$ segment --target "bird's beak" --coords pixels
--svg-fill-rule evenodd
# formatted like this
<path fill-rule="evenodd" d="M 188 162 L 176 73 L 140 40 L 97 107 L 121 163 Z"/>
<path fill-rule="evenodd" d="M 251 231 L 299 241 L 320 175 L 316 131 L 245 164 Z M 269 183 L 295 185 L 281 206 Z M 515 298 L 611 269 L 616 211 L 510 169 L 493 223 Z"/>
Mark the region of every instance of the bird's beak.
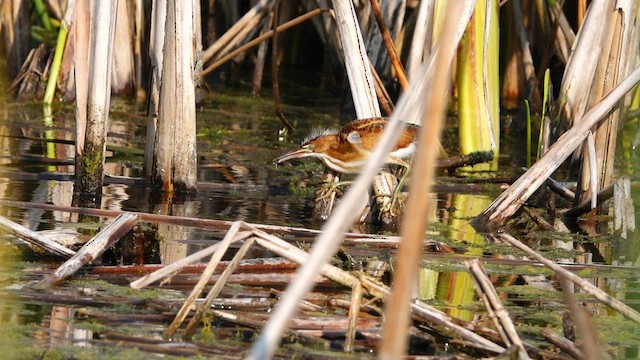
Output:
<path fill-rule="evenodd" d="M 278 164 L 287 161 L 294 159 L 297 159 L 309 156 L 313 154 L 312 150 L 305 148 L 289 152 L 277 158 L 273 161 L 274 164 Z"/>

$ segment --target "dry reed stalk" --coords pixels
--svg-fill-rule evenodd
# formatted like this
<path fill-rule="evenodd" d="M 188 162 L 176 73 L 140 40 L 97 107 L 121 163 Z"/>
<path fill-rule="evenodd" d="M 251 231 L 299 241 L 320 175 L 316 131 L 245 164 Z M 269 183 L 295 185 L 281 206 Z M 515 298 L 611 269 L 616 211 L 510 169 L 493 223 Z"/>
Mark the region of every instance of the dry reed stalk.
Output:
<path fill-rule="evenodd" d="M 205 299 L 197 308 L 195 313 L 187 325 L 184 332 L 183 337 L 184 340 L 190 339 L 193 335 L 196 329 L 196 327 L 200 322 L 208 309 L 210 308 L 213 301 L 220 293 L 222 289 L 241 261 L 255 242 L 255 237 L 251 237 L 246 239 L 243 244 L 234 256 L 234 257 L 220 276 L 213 287 L 209 291 Z"/>
<path fill-rule="evenodd" d="M 614 183 L 614 231 L 620 231 L 621 238 L 628 239 L 628 231 L 635 231 L 636 227 L 634 204 L 632 199 L 631 184 L 629 177 L 623 177 Z"/>
<path fill-rule="evenodd" d="M 610 91 L 620 80 L 627 76 L 630 69 L 630 65 L 635 63 L 638 55 L 629 55 L 634 53 L 634 44 L 638 42 L 634 23 L 638 5 L 631 2 L 621 2 L 616 4 L 614 8 L 607 18 L 602 30 L 605 34 L 601 43 L 602 49 L 588 102 L 598 101 L 602 96 Z M 582 170 L 580 174 L 576 202 L 579 202 L 590 196 L 595 199 L 595 193 L 613 183 L 614 160 L 621 110 L 614 110 L 605 121 L 599 123 L 594 131 L 594 149 L 583 148 L 582 157 Z M 602 207 L 598 212 L 607 212 Z"/>
<path fill-rule="evenodd" d="M 569 355 L 577 359 L 585 359 L 584 353 L 582 351 L 577 345 L 570 340 L 555 333 L 552 329 L 548 328 L 541 328 L 540 334 L 548 341 Z"/>
<path fill-rule="evenodd" d="M 583 141 L 592 127 L 600 121 L 615 107 L 628 91 L 632 90 L 640 80 L 640 67 L 637 68 L 588 112 L 573 127 L 563 134 L 536 163 L 504 192 L 493 201 L 491 205 L 472 221 L 472 225 L 479 231 L 494 229 L 500 226 L 524 204 L 527 200 Z"/>
<path fill-rule="evenodd" d="M 581 215 L 587 213 L 593 209 L 592 204 L 592 198 L 587 198 L 580 203 L 573 207 L 567 210 L 563 215 L 567 218 L 576 218 Z M 614 184 L 612 184 L 598 192 L 596 199 L 596 206 L 603 203 L 614 195 Z"/>
<path fill-rule="evenodd" d="M 215 316 L 229 322 L 256 329 L 261 328 L 264 324 L 264 319 L 257 320 L 243 315 L 226 311 L 216 310 L 211 310 L 214 316 Z M 320 336 L 308 335 L 309 332 L 305 331 L 288 330 L 286 334 L 295 337 L 298 342 L 316 347 L 322 349 L 330 349 L 330 342 L 321 338 Z"/>
<path fill-rule="evenodd" d="M 203 70 L 200 75 L 204 76 L 210 73 L 228 61 L 240 54 L 257 45 L 262 43 L 267 39 L 273 36 L 275 30 L 270 30 L 252 40 L 223 56 L 216 58 L 214 62 Z M 284 31 L 324 12 L 328 12 L 330 9 L 315 9 L 305 14 L 299 16 L 277 27 L 277 31 Z"/>
<path fill-rule="evenodd" d="M 86 114 L 86 119 L 77 123 L 86 125 L 85 131 L 79 139 L 84 139 L 77 142 L 76 151 L 76 166 L 77 186 L 76 191 L 86 196 L 93 201 L 101 198 L 104 161 L 104 154 L 110 106 L 111 82 L 110 72 L 112 67 L 115 25 L 115 13 L 117 6 L 117 1 L 91 3 L 91 38 L 89 42 L 89 54 L 88 73 L 86 79 L 88 83 Z M 77 12 L 78 16 L 87 15 Z M 79 20 L 78 24 L 85 23 Z M 76 33 L 82 32 L 79 29 Z"/>
<path fill-rule="evenodd" d="M 145 14 L 143 0 L 134 0 L 133 4 L 134 12 L 134 27 L 133 52 L 134 57 L 135 81 L 135 93 L 137 102 L 143 102 L 146 98 L 146 88 L 143 84 L 143 60 L 142 49 L 145 36 L 144 32 L 145 28 Z"/>
<path fill-rule="evenodd" d="M 569 58 L 571 49 L 575 41 L 575 34 L 562 8 L 561 9 L 562 2 L 556 1 L 550 13 L 553 22 L 558 24 L 556 31 L 556 37 L 555 46 L 562 61 L 566 64 Z"/>
<path fill-rule="evenodd" d="M 38 283 L 36 286 L 42 288 L 48 288 L 63 281 L 72 275 L 83 266 L 91 262 L 97 258 L 106 250 L 132 229 L 138 220 L 138 217 L 132 213 L 124 213 L 111 222 L 101 231 L 82 247 L 78 252 L 59 267 L 55 272 Z"/>
<path fill-rule="evenodd" d="M 163 63 L 163 53 L 165 37 L 165 25 L 167 14 L 167 1 L 159 1 L 153 3 L 152 7 L 150 39 L 149 43 L 150 77 L 148 116 L 143 166 L 143 173 L 146 178 L 150 178 L 152 173 L 153 163 L 153 155 L 155 151 L 155 140 L 157 129 L 157 122 L 160 99 L 160 87 L 162 79 Z"/>
<path fill-rule="evenodd" d="M 503 341 L 508 348 L 514 345 L 518 347 L 519 351 L 518 356 L 519 359 L 529 359 L 523 343 L 518 334 L 508 312 L 503 306 L 499 296 L 496 291 L 478 259 L 475 259 L 464 262 L 475 283 L 478 296 L 482 299 L 486 307 L 488 316 L 492 319 Z"/>
<path fill-rule="evenodd" d="M 596 153 L 596 146 L 593 134 L 591 131 L 588 131 L 586 139 L 586 161 L 588 165 L 586 174 L 588 174 L 586 177 L 590 183 L 586 189 L 591 191 L 586 192 L 590 195 L 591 210 L 592 209 L 596 208 L 597 204 L 598 175 Z M 574 200 L 576 201 L 580 201 L 580 196 Z"/>
<path fill-rule="evenodd" d="M 213 274 L 218 264 L 227 250 L 233 239 L 237 234 L 242 224 L 240 221 L 234 222 L 234 223 L 216 249 L 211 258 L 207 266 L 203 271 L 198 282 L 194 287 L 165 333 L 166 338 L 171 339 L 182 323 L 188 314 L 191 308 Z"/>
<path fill-rule="evenodd" d="M 403 91 L 407 91 L 408 83 L 407 77 L 403 66 L 396 52 L 394 43 L 388 28 L 386 25 L 378 0 L 370 0 L 371 7 L 373 11 L 377 25 L 381 33 L 385 47 L 388 53 L 393 68 L 396 74 L 399 83 Z"/>
<path fill-rule="evenodd" d="M 345 336 L 344 352 L 349 352 L 353 351 L 354 347 L 354 343 L 356 334 L 358 315 L 359 314 L 361 305 L 363 288 L 361 284 L 357 282 L 352 288 L 351 305 L 350 303 L 348 318 L 348 324 Z"/>
<path fill-rule="evenodd" d="M 68 258 L 73 256 L 76 252 L 65 247 L 50 239 L 46 236 L 38 233 L 27 228 L 0 215 L 0 227 L 1 227 L 28 243 L 46 250 L 56 255 Z"/>
<path fill-rule="evenodd" d="M 586 111 L 588 98 L 593 84 L 593 78 L 598 62 L 592 59 L 599 59 L 603 44 L 602 40 L 606 33 L 603 29 L 603 24 L 611 13 L 615 4 L 610 1 L 595 1 L 589 8 L 584 24 L 581 26 L 576 38 L 576 42 L 566 67 L 561 86 L 557 106 L 552 117 L 556 125 L 565 120 L 569 125 L 581 118 Z"/>
<path fill-rule="evenodd" d="M 360 28 L 353 3 L 349 1 L 332 0 L 332 3 L 335 15 L 345 59 L 345 65 L 348 76 L 350 87 L 357 118 L 362 119 L 377 117 L 381 116 L 379 106 L 375 94 L 375 89 L 374 82 Z"/>
<path fill-rule="evenodd" d="M 454 54 L 459 40 L 456 42 L 457 21 L 464 18 L 465 8 L 475 8 L 475 0 L 463 3 L 449 3 L 447 9 L 449 15 L 443 25 L 440 41 L 445 46 L 437 48 L 431 63 L 438 71 L 427 78 L 424 92 L 415 95 L 425 98 L 422 126 L 418 139 L 418 146 L 412 165 L 413 178 L 421 180 L 412 182 L 401 233 L 403 238 L 397 256 L 398 266 L 393 275 L 394 279 L 390 297 L 385 304 L 385 323 L 383 329 L 383 337 L 378 356 L 382 359 L 397 359 L 405 355 L 407 343 L 407 330 L 409 326 L 410 302 L 413 290 L 416 286 L 418 265 L 421 254 L 421 244 L 426 227 L 426 221 L 432 203 L 429 194 L 435 171 L 435 161 L 437 154 L 437 142 L 443 125 L 446 105 L 446 98 L 450 84 L 449 75 Z"/>
<path fill-rule="evenodd" d="M 617 299 L 606 293 L 588 281 L 563 268 L 554 262 L 546 258 L 515 238 L 505 233 L 489 234 L 487 236 L 493 239 L 505 242 L 510 244 L 525 252 L 530 257 L 540 262 L 557 273 L 562 277 L 581 287 L 583 291 L 591 295 L 629 319 L 640 324 L 640 313 Z"/>
<path fill-rule="evenodd" d="M 434 1 L 432 0 L 421 1 L 419 5 L 418 13 L 413 33 L 413 37 L 411 41 L 411 46 L 407 62 L 407 72 L 409 76 L 413 76 L 424 61 L 430 57 L 432 45 Z"/>
<path fill-rule="evenodd" d="M 184 216 L 176 216 L 157 214 L 138 212 L 132 212 L 140 217 L 141 221 L 152 222 L 197 227 L 202 227 L 210 229 L 228 229 L 234 222 L 222 220 L 197 218 Z M 29 209 L 38 209 L 48 211 L 55 211 L 77 213 L 83 215 L 102 217 L 116 217 L 122 214 L 124 211 L 65 206 L 6 200 L 0 199 L 0 205 L 5 206 Z M 356 233 L 345 233 L 345 243 L 358 245 L 358 244 L 375 246 L 380 247 L 396 247 L 400 241 L 400 237 L 396 236 Z M 247 223 L 247 225 L 257 229 L 274 232 L 285 235 L 307 238 L 317 236 L 323 232 L 318 230 L 288 226 L 283 226 L 251 223 Z M 438 250 L 441 249 L 446 252 L 451 252 L 450 247 L 446 244 L 441 242 L 430 240 L 424 240 L 424 246 Z M 469 191 L 475 191 L 476 187 L 471 187 Z M 454 189 L 459 190 L 458 185 Z M 0 175 L 5 175 L 0 172 Z"/>
<path fill-rule="evenodd" d="M 265 40 L 259 44 L 259 45 L 256 57 L 253 75 L 252 80 L 252 96 L 258 96 L 260 92 L 262 85 L 263 76 L 266 57 L 268 48 L 268 44 Z M 262 28 L 258 37 L 259 38 L 263 37 L 269 30 L 272 27 L 273 17 L 274 19 L 273 12 L 270 12 L 267 21 L 263 22 Z M 251 41 L 243 46 L 243 47 L 247 47 L 247 46 Z M 206 69 L 201 72 L 202 77 Z"/>
<path fill-rule="evenodd" d="M 152 183 L 155 188 L 168 192 L 176 191 L 183 192 L 190 192 L 195 191 L 197 175 L 195 87 L 194 81 L 195 77 L 194 45 L 193 40 L 195 28 L 193 22 L 193 2 L 189 1 L 184 4 L 179 4 L 174 0 L 170 0 L 167 7 L 166 36 L 163 54 L 165 58 L 163 62 L 156 142 L 154 150 L 154 162 L 152 172 Z"/>
<path fill-rule="evenodd" d="M 133 18 L 131 11 L 133 10 L 132 5 L 129 1 L 118 1 L 116 12 L 117 19 L 115 33 L 114 45 L 113 66 L 111 72 L 111 88 L 114 93 L 119 93 L 125 90 L 132 90 L 135 86 L 135 79 L 134 54 L 133 49 L 135 40 Z"/>
<path fill-rule="evenodd" d="M 252 7 L 248 12 L 209 47 L 203 52 L 203 63 L 209 62 L 214 56 L 219 57 L 218 53 L 222 50 L 221 49 L 238 36 L 242 29 L 249 28 L 251 23 L 255 24 L 256 23 L 255 19 L 258 18 L 258 20 L 263 17 L 265 12 L 271 7 L 272 0 L 261 0 Z"/>
<path fill-rule="evenodd" d="M 302 301 L 301 299 L 301 309 L 309 311 L 318 312 L 323 310 L 323 306 L 317 305 L 309 301 L 303 299 Z M 276 289 L 270 289 L 270 293 L 278 297 L 282 296 L 283 292 Z"/>
<path fill-rule="evenodd" d="M 130 283 L 130 286 L 135 289 L 140 289 L 148 285 L 166 277 L 170 277 L 180 271 L 185 267 L 213 254 L 222 246 L 222 242 L 219 242 L 205 249 L 199 251 L 181 259 L 156 271 Z M 252 233 L 248 231 L 241 232 L 238 232 L 231 241 L 231 243 L 243 240 L 249 237 Z"/>
<path fill-rule="evenodd" d="M 375 81 L 375 85 L 376 93 L 380 107 L 381 107 L 382 112 L 388 116 L 392 113 L 394 105 L 389 94 L 382 81 L 371 62 L 370 61 L 370 65 Z"/>
<path fill-rule="evenodd" d="M 574 201 L 575 197 L 575 193 L 554 179 L 550 177 L 548 177 L 545 183 L 549 188 L 551 190 L 565 199 L 569 201 Z M 528 169 L 524 168 L 522 168 L 526 171 Z"/>
<path fill-rule="evenodd" d="M 75 19 L 73 32 L 75 49 L 73 53 L 73 62 L 75 66 L 74 73 L 76 96 L 76 154 L 78 154 L 79 149 L 84 148 L 84 138 L 87 126 L 87 99 L 89 95 L 89 46 L 90 24 L 91 20 L 89 3 L 85 1 L 81 1 L 76 3 Z M 80 160 L 76 155 L 76 169 Z"/>
<path fill-rule="evenodd" d="M 281 103 L 279 78 L 280 52 L 280 48 L 278 40 L 278 28 L 280 20 L 280 0 L 275 0 L 272 13 L 273 13 L 273 22 L 272 53 L 272 57 L 271 61 L 272 69 L 271 77 L 272 81 L 272 94 L 274 102 L 274 113 L 289 130 L 296 130 L 292 123 L 287 120 L 282 110 Z"/>

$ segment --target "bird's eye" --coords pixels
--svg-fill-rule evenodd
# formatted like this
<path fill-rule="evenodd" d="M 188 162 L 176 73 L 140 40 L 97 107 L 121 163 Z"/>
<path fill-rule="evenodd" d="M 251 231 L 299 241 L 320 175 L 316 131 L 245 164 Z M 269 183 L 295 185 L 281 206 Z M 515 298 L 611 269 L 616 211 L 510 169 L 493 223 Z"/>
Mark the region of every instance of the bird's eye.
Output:
<path fill-rule="evenodd" d="M 313 151 L 313 146 L 312 144 L 308 144 L 304 146 L 303 147 L 303 148 L 309 150 Z"/>

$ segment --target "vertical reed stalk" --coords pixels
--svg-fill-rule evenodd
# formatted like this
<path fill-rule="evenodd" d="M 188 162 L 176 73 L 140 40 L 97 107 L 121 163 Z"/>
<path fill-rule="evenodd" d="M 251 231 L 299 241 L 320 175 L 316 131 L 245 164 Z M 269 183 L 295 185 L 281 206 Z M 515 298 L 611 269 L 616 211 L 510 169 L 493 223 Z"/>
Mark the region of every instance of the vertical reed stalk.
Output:
<path fill-rule="evenodd" d="M 110 73 L 113 56 L 113 44 L 115 28 L 116 12 L 118 1 L 108 2 L 100 2 L 92 3 L 92 27 L 89 51 L 89 62 L 87 108 L 86 116 L 87 120 L 83 148 L 77 148 L 76 156 L 80 159 L 75 162 L 79 165 L 77 169 L 77 192 L 87 199 L 98 203 L 102 193 L 102 186 L 104 159 L 110 102 L 110 86 L 111 78 Z"/>
<path fill-rule="evenodd" d="M 433 24 L 434 0 L 425 0 L 420 2 L 415 26 L 408 59 L 407 62 L 407 73 L 410 76 L 416 72 L 418 67 L 428 58 L 431 53 L 433 30 Z"/>
<path fill-rule="evenodd" d="M 152 179 L 154 187 L 163 191 L 191 192 L 195 190 L 197 178 L 196 128 L 194 70 L 194 30 L 193 15 L 194 7 L 191 1 L 178 4 L 176 0 L 168 1 L 167 12 L 167 20 L 165 26 L 166 39 L 163 53 L 164 57 L 162 72 L 162 79 L 159 98 L 158 129 L 154 154 L 154 165 Z"/>
<path fill-rule="evenodd" d="M 634 53 L 638 40 L 636 32 L 633 28 L 634 16 L 639 5 L 630 3 L 618 4 L 607 17 L 608 22 L 605 28 L 600 30 L 604 33 L 601 45 L 602 51 L 594 78 L 589 99 L 589 104 L 597 101 L 610 91 L 628 72 L 629 64 L 637 61 L 637 55 L 629 55 Z M 588 150 L 583 147 L 582 163 L 576 199 L 577 204 L 595 195 L 613 182 L 613 169 L 620 114 L 620 110 L 616 109 L 607 117 L 606 121 L 600 122 L 596 127 L 594 135 L 595 144 L 595 160 L 586 155 Z"/>
<path fill-rule="evenodd" d="M 75 69 L 75 96 L 76 100 L 75 104 L 76 132 L 76 154 L 79 154 L 84 145 L 87 117 L 88 77 L 89 69 L 89 49 L 91 22 L 91 10 L 88 2 L 81 1 L 76 4 L 75 19 L 74 41 L 75 45 L 74 57 Z M 76 155 L 76 169 L 80 167 L 79 161 L 80 157 Z"/>
<path fill-rule="evenodd" d="M 385 319 L 379 356 L 380 359 L 401 359 L 405 353 L 407 346 L 407 332 L 410 318 L 409 314 L 411 297 L 416 285 L 418 269 L 429 210 L 432 204 L 429 194 L 435 172 L 434 164 L 437 156 L 437 149 L 434 145 L 440 134 L 443 125 L 446 105 L 446 96 L 449 92 L 451 64 L 458 39 L 456 37 L 456 25 L 458 21 L 464 21 L 464 7 L 462 2 L 449 2 L 447 8 L 448 16 L 444 22 L 440 38 L 441 47 L 435 52 L 431 64 L 436 71 L 432 72 L 424 93 L 413 94 L 422 97 L 424 102 L 423 125 L 418 137 L 418 148 L 412 164 L 413 178 L 421 180 L 412 182 L 402 229 L 402 241 L 397 255 L 398 267 L 394 273 L 391 295 L 385 304 Z M 475 6 L 475 1 L 464 2 L 467 8 Z"/>
<path fill-rule="evenodd" d="M 134 26 L 131 11 L 132 9 L 128 1 L 122 1 L 118 3 L 117 12 L 117 19 L 115 35 L 115 48 L 113 62 L 111 86 L 113 93 L 131 92 L 134 87 L 134 78 L 135 74 L 134 65 L 134 53 L 133 51 L 135 36 L 133 29 Z"/>
<path fill-rule="evenodd" d="M 73 18 L 75 14 L 75 1 L 73 0 L 67 3 L 67 9 L 65 14 L 65 18 L 61 22 L 57 40 L 54 58 L 50 68 L 49 77 L 43 100 L 46 105 L 50 105 L 52 103 L 55 92 L 60 69 L 69 30 L 69 29 L 73 24 Z"/>
<path fill-rule="evenodd" d="M 496 170 L 499 150 L 499 101 L 498 58 L 499 40 L 497 16 L 498 12 L 497 0 L 486 0 L 484 6 L 477 6 L 461 43 L 461 48 L 458 58 L 458 102 L 460 150 L 463 155 L 478 151 L 493 150 L 495 159 L 489 167 L 485 164 L 474 165 L 474 170 Z"/>
<path fill-rule="evenodd" d="M 160 92 L 160 87 L 162 80 L 163 58 L 163 53 L 165 38 L 165 25 L 167 14 L 167 5 L 166 1 L 155 1 L 152 6 L 152 11 L 150 39 L 149 54 L 151 67 L 150 72 L 149 104 L 145 148 L 145 155 L 143 165 L 143 170 L 145 177 L 151 177 L 153 164 L 153 155 L 155 152 L 155 140 L 157 129 L 157 122 Z"/>

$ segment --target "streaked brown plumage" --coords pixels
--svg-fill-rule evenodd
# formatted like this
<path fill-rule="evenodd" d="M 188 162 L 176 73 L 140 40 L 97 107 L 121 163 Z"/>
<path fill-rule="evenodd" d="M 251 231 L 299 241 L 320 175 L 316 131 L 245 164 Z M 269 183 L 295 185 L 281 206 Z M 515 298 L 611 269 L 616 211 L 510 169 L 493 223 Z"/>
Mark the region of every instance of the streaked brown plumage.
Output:
<path fill-rule="evenodd" d="M 276 159 L 273 163 L 279 163 L 290 160 L 307 157 L 314 157 L 320 159 L 328 167 L 338 172 L 351 174 L 360 172 L 363 168 L 388 122 L 386 118 L 372 118 L 355 120 L 345 125 L 340 130 L 326 130 L 320 133 L 312 134 L 308 139 L 304 141 L 300 149 L 289 152 Z M 406 165 L 403 160 L 411 156 L 415 150 L 415 141 L 419 126 L 409 124 L 402 133 L 396 145 L 386 158 L 386 163 Z"/>

